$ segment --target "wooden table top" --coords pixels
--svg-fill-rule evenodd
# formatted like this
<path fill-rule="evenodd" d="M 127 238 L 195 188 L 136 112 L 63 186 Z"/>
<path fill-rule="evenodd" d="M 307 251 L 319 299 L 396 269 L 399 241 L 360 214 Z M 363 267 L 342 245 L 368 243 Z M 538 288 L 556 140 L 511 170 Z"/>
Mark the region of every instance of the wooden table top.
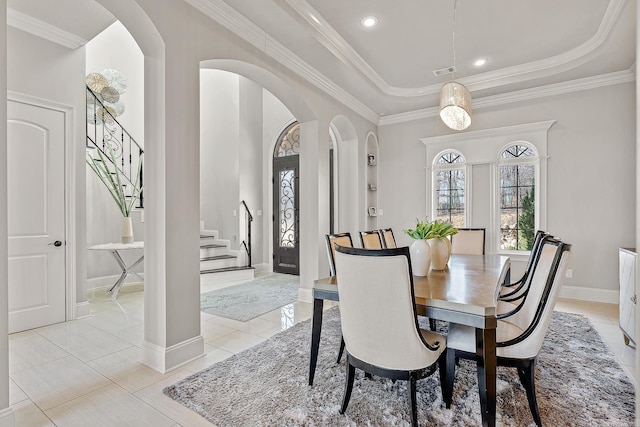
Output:
<path fill-rule="evenodd" d="M 424 306 L 456 311 L 481 316 L 496 316 L 496 303 L 500 287 L 510 268 L 510 260 L 509 256 L 493 255 L 452 255 L 447 268 L 441 271 L 430 270 L 427 276 L 414 276 L 414 288 L 416 304 Z M 337 292 L 337 276 L 333 276 L 314 281 L 314 290 L 329 292 Z"/>

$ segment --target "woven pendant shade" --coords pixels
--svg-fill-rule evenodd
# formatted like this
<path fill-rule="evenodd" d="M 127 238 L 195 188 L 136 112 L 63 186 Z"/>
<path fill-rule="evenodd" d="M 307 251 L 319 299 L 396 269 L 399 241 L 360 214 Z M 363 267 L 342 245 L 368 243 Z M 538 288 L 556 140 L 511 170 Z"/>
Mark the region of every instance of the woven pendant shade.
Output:
<path fill-rule="evenodd" d="M 440 95 L 440 116 L 445 125 L 454 130 L 463 130 L 469 127 L 471 123 L 471 96 L 467 88 L 463 85 L 454 81 L 450 81 L 442 87 Z"/>

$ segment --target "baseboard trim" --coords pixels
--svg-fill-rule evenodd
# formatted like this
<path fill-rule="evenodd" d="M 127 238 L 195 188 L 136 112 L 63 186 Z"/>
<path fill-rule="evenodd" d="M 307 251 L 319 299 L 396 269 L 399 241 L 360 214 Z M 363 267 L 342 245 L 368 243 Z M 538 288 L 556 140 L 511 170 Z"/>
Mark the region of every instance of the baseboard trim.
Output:
<path fill-rule="evenodd" d="M 587 301 L 614 304 L 619 304 L 619 291 L 615 290 L 609 290 L 576 286 L 570 286 L 564 285 L 560 291 L 559 297 L 563 298 Z"/>
<path fill-rule="evenodd" d="M 270 264 L 264 263 L 262 264 L 257 264 L 253 266 L 255 270 L 256 273 L 263 273 L 270 272 L 272 271 L 269 265 Z"/>
<path fill-rule="evenodd" d="M 120 275 L 112 275 L 108 276 L 103 276 L 87 279 L 87 290 L 91 289 L 108 288 L 112 287 L 116 282 L 119 279 Z M 128 284 L 137 283 L 141 283 L 140 279 L 130 274 L 125 278 L 124 285 Z M 140 274 L 144 279 L 144 274 L 142 271 Z"/>
<path fill-rule="evenodd" d="M 75 311 L 75 319 L 79 319 L 90 315 L 90 305 L 88 301 L 77 303 L 76 302 Z"/>
<path fill-rule="evenodd" d="M 10 407 L 0 410 L 0 427 L 15 427 L 15 415 L 13 409 Z"/>
<path fill-rule="evenodd" d="M 304 288 L 299 288 L 298 293 L 298 300 L 302 302 L 312 303 L 313 301 L 313 296 L 312 289 Z"/>
<path fill-rule="evenodd" d="M 192 361 L 204 356 L 204 338 L 200 335 L 166 348 L 154 344 L 147 341 L 143 341 L 142 346 L 142 363 L 163 374 L 174 370 Z"/>

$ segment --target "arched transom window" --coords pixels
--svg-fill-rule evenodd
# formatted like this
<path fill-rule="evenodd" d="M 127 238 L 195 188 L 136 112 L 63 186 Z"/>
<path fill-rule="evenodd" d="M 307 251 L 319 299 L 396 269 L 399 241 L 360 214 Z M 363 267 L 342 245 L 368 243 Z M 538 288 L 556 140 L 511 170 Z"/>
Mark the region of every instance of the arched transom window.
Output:
<path fill-rule="evenodd" d="M 457 227 L 464 227 L 465 223 L 465 199 L 466 177 L 466 163 L 462 154 L 456 151 L 448 151 L 437 157 L 434 163 L 434 180 L 435 216 L 438 220 L 450 223 Z"/>
<path fill-rule="evenodd" d="M 298 122 L 294 122 L 284 130 L 275 146 L 274 153 L 274 158 L 296 155 L 300 154 L 300 125 Z"/>
<path fill-rule="evenodd" d="M 535 234 L 537 213 L 536 194 L 536 179 L 538 172 L 539 157 L 532 147 L 523 143 L 518 143 L 509 146 L 500 153 L 499 160 L 499 194 L 500 206 L 499 210 L 500 222 L 500 250 L 517 250 L 526 251 L 532 249 Z"/>

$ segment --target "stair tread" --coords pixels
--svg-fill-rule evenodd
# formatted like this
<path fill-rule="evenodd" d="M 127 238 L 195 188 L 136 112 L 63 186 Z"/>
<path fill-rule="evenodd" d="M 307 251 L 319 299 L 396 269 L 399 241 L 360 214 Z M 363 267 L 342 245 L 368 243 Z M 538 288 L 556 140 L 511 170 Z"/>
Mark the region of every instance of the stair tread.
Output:
<path fill-rule="evenodd" d="M 201 274 L 231 271 L 250 270 L 254 270 L 254 267 L 242 266 L 233 266 L 231 267 L 227 267 L 217 268 L 213 269 L 201 270 Z"/>
<path fill-rule="evenodd" d="M 203 249 L 212 248 L 223 248 L 227 246 L 223 244 L 204 244 L 206 245 L 202 245 L 199 247 Z"/>
<path fill-rule="evenodd" d="M 211 256 L 207 257 L 200 258 L 200 261 L 210 261 L 214 260 L 231 259 L 235 259 L 238 257 L 235 255 L 224 254 L 224 255 Z"/>
<path fill-rule="evenodd" d="M 214 235 L 202 235 L 201 233 L 200 237 L 201 239 L 212 238 L 216 238 L 216 236 Z"/>

